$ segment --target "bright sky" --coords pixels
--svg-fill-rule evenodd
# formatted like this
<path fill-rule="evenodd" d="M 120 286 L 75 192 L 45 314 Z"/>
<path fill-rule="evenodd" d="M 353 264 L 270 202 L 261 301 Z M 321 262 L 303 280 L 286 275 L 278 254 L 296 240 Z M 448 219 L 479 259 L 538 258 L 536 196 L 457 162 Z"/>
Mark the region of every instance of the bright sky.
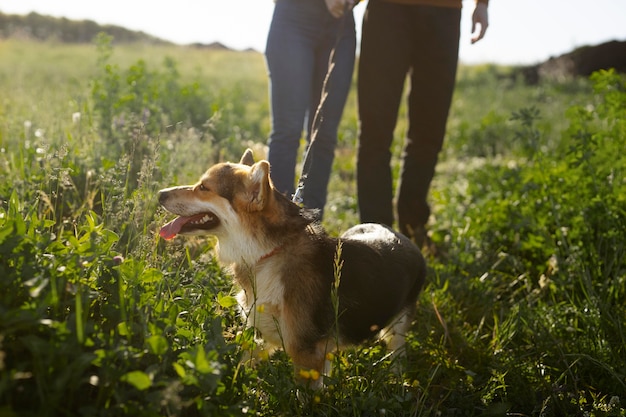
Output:
<path fill-rule="evenodd" d="M 465 63 L 491 62 L 505 64 L 532 64 L 569 51 L 578 46 L 591 45 L 611 40 L 626 40 L 626 0 L 491 0 L 489 10 L 490 25 L 485 39 L 474 45 L 470 45 L 471 15 L 474 0 L 463 0 L 463 16 L 460 58 Z M 175 1 L 151 0 L 0 0 L 0 11 L 9 14 L 26 14 L 32 11 L 42 14 L 73 19 L 89 19 L 104 24 L 114 24 L 134 30 L 140 30 L 155 36 L 181 44 L 198 42 L 207 43 L 218 41 L 234 49 L 245 49 L 250 47 L 263 52 L 274 5 L 273 0 L 179 0 Z M 359 30 L 366 2 L 356 6 L 357 26 Z"/>

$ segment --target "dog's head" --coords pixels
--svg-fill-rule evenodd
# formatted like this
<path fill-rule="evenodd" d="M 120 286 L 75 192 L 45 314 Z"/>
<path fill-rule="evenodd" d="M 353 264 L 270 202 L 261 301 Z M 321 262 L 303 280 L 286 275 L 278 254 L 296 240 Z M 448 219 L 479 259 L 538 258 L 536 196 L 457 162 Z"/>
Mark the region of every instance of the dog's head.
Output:
<path fill-rule="evenodd" d="M 269 203 L 272 196 L 273 187 L 269 176 L 270 168 L 269 163 L 263 160 L 255 163 L 251 149 L 246 149 L 239 163 L 220 163 L 208 169 L 195 185 L 171 187 L 161 190 L 158 195 L 159 201 L 164 208 L 178 217 L 161 228 L 160 235 L 165 239 L 171 239 L 178 234 L 210 234 L 220 237 L 224 228 L 237 228 L 242 222 L 242 218 L 252 213 L 263 211 Z"/>

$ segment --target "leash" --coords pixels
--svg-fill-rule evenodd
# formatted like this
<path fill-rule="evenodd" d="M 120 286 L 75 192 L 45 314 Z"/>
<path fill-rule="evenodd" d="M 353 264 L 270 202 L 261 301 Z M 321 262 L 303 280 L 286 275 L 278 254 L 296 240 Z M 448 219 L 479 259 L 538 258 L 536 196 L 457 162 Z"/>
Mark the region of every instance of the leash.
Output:
<path fill-rule="evenodd" d="M 329 66 L 323 84 L 319 103 L 314 116 L 310 140 L 305 151 L 301 173 L 298 185 L 292 197 L 293 202 L 301 206 L 303 205 L 303 195 L 306 181 L 308 177 L 311 161 L 313 158 L 313 146 L 317 137 L 323 117 L 323 110 L 326 99 L 329 93 L 330 81 L 336 62 L 335 56 L 337 48 L 343 34 L 347 13 L 350 9 L 350 5 L 346 3 L 344 8 L 344 12 L 341 18 L 338 28 L 334 45 L 329 56 Z M 354 4 L 355 6 L 358 2 L 357 0 Z"/>

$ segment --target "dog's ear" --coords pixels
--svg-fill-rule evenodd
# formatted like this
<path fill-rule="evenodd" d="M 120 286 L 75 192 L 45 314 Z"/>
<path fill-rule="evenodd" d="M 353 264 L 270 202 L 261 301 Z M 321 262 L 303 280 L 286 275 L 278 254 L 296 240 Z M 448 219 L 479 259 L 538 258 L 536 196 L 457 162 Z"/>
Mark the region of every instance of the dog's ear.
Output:
<path fill-rule="evenodd" d="M 268 161 L 262 160 L 252 165 L 249 175 L 248 192 L 249 199 L 248 204 L 249 211 L 260 211 L 266 206 L 271 190 L 269 175 L 270 167 Z"/>
<path fill-rule="evenodd" d="M 249 147 L 243 154 L 240 161 L 240 164 L 251 166 L 255 163 L 252 151 Z"/>

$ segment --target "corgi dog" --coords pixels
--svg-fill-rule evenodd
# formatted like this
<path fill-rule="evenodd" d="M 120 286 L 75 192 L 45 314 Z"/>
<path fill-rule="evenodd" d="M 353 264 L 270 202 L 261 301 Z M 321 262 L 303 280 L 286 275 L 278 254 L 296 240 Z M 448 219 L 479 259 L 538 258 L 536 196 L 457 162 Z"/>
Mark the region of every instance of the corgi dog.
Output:
<path fill-rule="evenodd" d="M 271 346 L 284 349 L 293 362 L 296 380 L 302 383 L 308 382 L 303 375 L 315 375 L 313 385 L 322 386 L 320 375 L 330 372 L 327 353 L 341 346 L 359 344 L 378 335 L 386 335 L 389 349 L 396 350 L 402 347 L 416 309 L 417 298 L 425 282 L 426 266 L 420 250 L 406 237 L 385 226 L 374 224 L 361 224 L 351 228 L 337 238 L 328 236 L 308 210 L 302 208 L 275 189 L 270 177 L 270 164 L 264 160 L 255 162 L 251 150 L 247 149 L 238 163 L 219 163 L 207 170 L 196 184 L 163 189 L 158 192 L 159 203 L 168 211 L 178 216 L 160 229 L 160 237 L 169 240 L 179 234 L 196 235 L 205 233 L 217 237 L 216 252 L 220 263 L 231 268 L 235 283 L 241 288 L 238 298 L 243 316 L 249 326 L 253 326 L 262 340 Z"/>

